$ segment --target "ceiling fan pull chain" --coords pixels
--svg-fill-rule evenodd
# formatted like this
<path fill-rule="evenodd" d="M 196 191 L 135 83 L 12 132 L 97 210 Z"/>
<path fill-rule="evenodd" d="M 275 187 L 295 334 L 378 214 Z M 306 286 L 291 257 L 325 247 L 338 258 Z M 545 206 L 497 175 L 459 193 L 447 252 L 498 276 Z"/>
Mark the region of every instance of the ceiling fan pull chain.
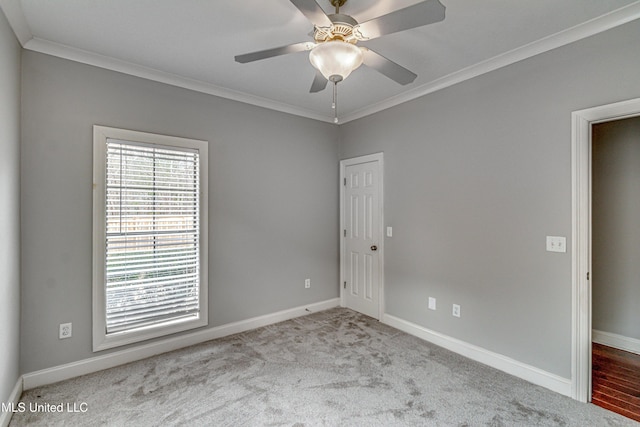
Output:
<path fill-rule="evenodd" d="M 334 123 L 338 124 L 338 120 L 337 91 L 337 83 L 339 82 L 334 82 L 333 95 L 333 100 L 332 107 L 334 111 Z"/>

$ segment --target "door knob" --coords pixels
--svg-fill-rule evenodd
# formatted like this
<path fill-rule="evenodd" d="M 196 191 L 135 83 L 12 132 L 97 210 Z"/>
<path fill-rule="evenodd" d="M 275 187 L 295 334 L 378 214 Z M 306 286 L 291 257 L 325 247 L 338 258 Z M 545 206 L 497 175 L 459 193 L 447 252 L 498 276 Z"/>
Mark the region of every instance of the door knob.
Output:
<path fill-rule="evenodd" d="M 377 251 L 378 247 L 376 245 L 372 245 L 370 249 L 373 251 Z"/>

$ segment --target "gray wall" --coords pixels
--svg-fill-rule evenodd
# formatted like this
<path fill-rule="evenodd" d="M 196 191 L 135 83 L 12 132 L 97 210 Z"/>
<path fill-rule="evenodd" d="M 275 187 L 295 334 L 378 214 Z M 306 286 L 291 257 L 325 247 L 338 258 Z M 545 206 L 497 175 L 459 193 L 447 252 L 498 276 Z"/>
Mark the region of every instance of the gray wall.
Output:
<path fill-rule="evenodd" d="M 385 225 L 394 227 L 393 237 L 385 241 L 385 285 L 387 313 L 566 378 L 571 377 L 571 253 L 545 252 L 545 235 L 571 238 L 571 111 L 640 96 L 640 49 L 640 25 L 635 22 L 495 71 L 354 122 L 341 126 L 341 159 L 382 151 L 385 155 Z M 428 296 L 437 297 L 438 311 L 427 310 Z M 451 303 L 461 304 L 461 319 L 451 316 Z"/>
<path fill-rule="evenodd" d="M 94 356 L 91 350 L 92 124 L 209 140 L 209 327 L 338 297 L 338 130 L 332 125 L 272 111 L 27 51 L 23 55 L 22 156 L 22 372 L 29 372 Z M 73 321 L 73 338 L 58 341 L 58 324 Z M 312 278 L 312 289 L 304 290 L 304 278 Z"/>
<path fill-rule="evenodd" d="M 593 275 L 592 282 L 593 302 L 592 317 L 593 328 L 601 331 L 613 333 L 631 338 L 640 339 L 640 252 L 640 117 L 593 125 L 592 165 L 592 253 Z"/>
<path fill-rule="evenodd" d="M 6 402 L 19 377 L 20 297 L 20 184 L 19 159 L 20 135 L 20 47 L 2 12 L 0 12 L 0 198 L 1 202 L 0 217 L 0 326 L 0 390 L 0 402 Z"/>

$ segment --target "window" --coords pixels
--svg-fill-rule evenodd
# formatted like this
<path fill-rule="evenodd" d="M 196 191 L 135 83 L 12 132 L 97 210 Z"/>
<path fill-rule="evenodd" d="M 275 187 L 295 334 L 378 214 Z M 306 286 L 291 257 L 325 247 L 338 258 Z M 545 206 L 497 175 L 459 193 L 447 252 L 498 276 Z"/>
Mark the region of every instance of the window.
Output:
<path fill-rule="evenodd" d="M 96 351 L 207 325 L 207 142 L 98 126 L 94 126 L 94 200 L 93 277 L 93 349 Z"/>

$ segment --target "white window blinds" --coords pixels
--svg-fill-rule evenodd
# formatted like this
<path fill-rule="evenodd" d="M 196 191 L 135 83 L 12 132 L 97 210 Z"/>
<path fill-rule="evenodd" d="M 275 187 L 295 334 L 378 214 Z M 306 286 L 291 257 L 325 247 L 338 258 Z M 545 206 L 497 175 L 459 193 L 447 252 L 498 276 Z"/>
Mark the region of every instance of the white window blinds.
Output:
<path fill-rule="evenodd" d="M 105 237 L 106 334 L 113 333 L 199 316 L 200 268 L 200 225 L 199 186 L 200 180 L 199 155 L 197 150 L 131 142 L 108 138 L 106 142 Z"/>

